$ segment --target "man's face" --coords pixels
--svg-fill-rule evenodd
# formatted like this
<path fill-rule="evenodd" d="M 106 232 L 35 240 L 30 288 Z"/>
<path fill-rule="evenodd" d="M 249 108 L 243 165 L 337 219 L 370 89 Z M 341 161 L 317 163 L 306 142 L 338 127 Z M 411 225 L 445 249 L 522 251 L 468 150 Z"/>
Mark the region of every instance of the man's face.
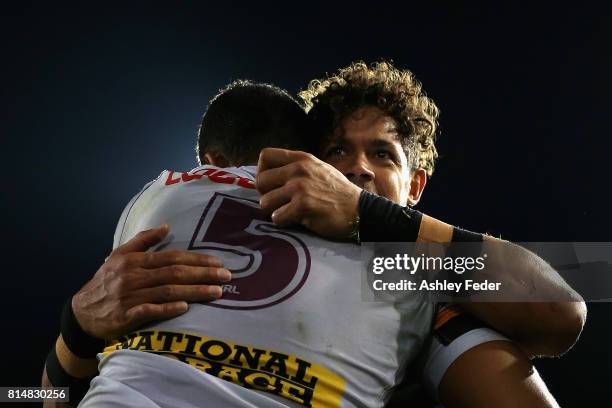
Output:
<path fill-rule="evenodd" d="M 379 109 L 371 106 L 367 106 L 358 109 L 343 120 L 336 129 L 332 138 L 322 151 L 321 158 L 339 170 L 352 182 L 365 190 L 385 197 L 401 205 L 415 204 L 423 187 L 417 188 L 418 194 L 415 201 L 413 185 L 411 193 L 411 177 L 407 157 L 400 143 L 396 129 L 396 122 Z"/>

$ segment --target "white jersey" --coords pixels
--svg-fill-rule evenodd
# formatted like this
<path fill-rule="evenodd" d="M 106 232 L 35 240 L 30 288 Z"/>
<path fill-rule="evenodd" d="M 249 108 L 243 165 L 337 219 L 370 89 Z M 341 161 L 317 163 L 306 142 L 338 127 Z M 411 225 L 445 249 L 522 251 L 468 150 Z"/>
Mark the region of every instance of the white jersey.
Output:
<path fill-rule="evenodd" d="M 165 171 L 130 202 L 122 215 L 115 234 L 114 247 L 123 244 L 139 232 L 168 222 L 171 234 L 156 249 L 184 249 L 219 256 L 233 276 L 221 299 L 207 304 L 191 304 L 187 313 L 176 318 L 156 323 L 122 338 L 118 344 L 108 347 L 100 364 L 100 376 L 93 381 L 91 390 L 82 406 L 96 406 L 96 396 L 109 392 L 127 392 L 124 403 L 134 397 L 134 406 L 143 406 L 142 397 L 155 406 L 246 406 L 383 407 L 394 386 L 401 382 L 405 367 L 414 362 L 431 333 L 435 308 L 425 292 L 415 292 L 411 300 L 400 303 L 367 302 L 361 299 L 361 253 L 358 245 L 326 241 L 303 230 L 277 228 L 260 210 L 258 202 L 260 196 L 254 187 L 254 167 L 220 169 L 212 166 L 201 166 L 187 173 Z"/>

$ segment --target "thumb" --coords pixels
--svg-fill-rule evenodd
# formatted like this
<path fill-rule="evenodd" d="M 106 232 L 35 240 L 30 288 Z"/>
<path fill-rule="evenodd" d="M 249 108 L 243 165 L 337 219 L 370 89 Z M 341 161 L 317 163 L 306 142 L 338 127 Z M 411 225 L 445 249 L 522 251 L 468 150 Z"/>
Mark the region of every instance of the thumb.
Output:
<path fill-rule="evenodd" d="M 133 252 L 145 252 L 152 246 L 157 244 L 165 238 L 169 231 L 169 224 L 162 224 L 155 228 L 143 231 L 140 232 L 131 239 L 113 251 L 114 254 L 123 254 Z"/>

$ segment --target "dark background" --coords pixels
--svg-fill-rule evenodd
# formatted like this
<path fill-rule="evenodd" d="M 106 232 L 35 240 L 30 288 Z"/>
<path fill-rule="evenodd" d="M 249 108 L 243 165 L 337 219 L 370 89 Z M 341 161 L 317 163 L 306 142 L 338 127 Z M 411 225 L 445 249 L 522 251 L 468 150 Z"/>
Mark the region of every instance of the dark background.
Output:
<path fill-rule="evenodd" d="M 612 91 L 611 10 L 579 2 L 575 8 L 502 6 L 429 8 L 403 1 L 401 6 L 377 2 L 367 6 L 355 3 L 263 8 L 235 5 L 226 0 L 225 5 L 166 8 L 143 4 L 110 8 L 60 8 L 24 3 L 19 8 L 3 9 L 0 23 L 2 84 L 2 181 L 3 267 L 1 304 L 3 352 L 0 385 L 38 385 L 44 358 L 58 332 L 58 318 L 62 303 L 92 275 L 110 251 L 115 224 L 126 201 L 163 169 L 187 170 L 195 166 L 195 130 L 209 98 L 229 80 L 244 78 L 273 82 L 295 93 L 313 79 L 358 59 L 391 58 L 399 67 L 412 69 L 441 109 L 440 161 L 419 208 L 442 220 L 477 231 L 485 231 L 515 241 L 610 241 L 610 95 Z M 607 401 L 612 355 L 608 345 L 610 304 L 590 304 L 588 322 L 579 344 L 561 360 L 538 360 L 535 365 L 562 406 L 580 407 Z"/>

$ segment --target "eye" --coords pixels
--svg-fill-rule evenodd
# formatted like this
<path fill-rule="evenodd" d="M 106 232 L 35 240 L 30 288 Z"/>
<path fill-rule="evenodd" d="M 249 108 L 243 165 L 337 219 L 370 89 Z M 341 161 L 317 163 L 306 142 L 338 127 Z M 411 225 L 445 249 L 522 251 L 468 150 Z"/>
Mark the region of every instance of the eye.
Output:
<path fill-rule="evenodd" d="M 346 155 L 346 149 L 342 146 L 333 146 L 329 148 L 328 148 L 326 153 L 325 155 L 326 157 L 335 156 L 342 156 Z"/>
<path fill-rule="evenodd" d="M 388 159 L 393 160 L 393 155 L 390 151 L 383 149 L 377 149 L 375 153 L 376 158 L 383 159 Z"/>

